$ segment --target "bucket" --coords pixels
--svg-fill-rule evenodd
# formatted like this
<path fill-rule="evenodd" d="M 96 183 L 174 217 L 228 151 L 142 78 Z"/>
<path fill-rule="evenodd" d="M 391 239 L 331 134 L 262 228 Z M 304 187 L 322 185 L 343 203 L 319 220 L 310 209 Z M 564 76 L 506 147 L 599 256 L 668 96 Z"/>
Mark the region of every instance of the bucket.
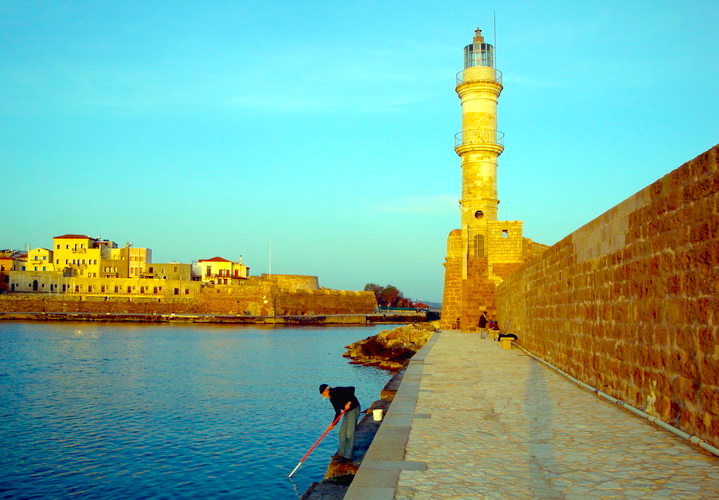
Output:
<path fill-rule="evenodd" d="M 510 338 L 504 337 L 506 338 L 502 338 L 500 342 L 501 342 L 502 349 L 508 350 L 512 349 L 512 338 Z"/>
<path fill-rule="evenodd" d="M 383 410 L 381 409 L 374 409 L 373 412 L 373 419 L 378 422 L 382 420 L 383 416 Z"/>

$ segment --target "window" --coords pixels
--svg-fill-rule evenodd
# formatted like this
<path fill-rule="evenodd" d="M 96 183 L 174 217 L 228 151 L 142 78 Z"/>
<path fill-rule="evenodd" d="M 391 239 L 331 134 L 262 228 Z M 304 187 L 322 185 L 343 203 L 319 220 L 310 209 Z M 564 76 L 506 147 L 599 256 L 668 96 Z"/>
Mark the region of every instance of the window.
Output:
<path fill-rule="evenodd" d="M 185 291 L 184 289 L 185 295 L 189 295 L 190 291 L 189 289 L 185 289 Z"/>
<path fill-rule="evenodd" d="M 474 256 L 477 257 L 483 257 L 485 252 L 484 247 L 484 236 L 480 234 L 481 235 L 476 235 L 474 238 Z"/>
<path fill-rule="evenodd" d="M 509 230 L 507 229 L 503 229 L 502 232 L 502 238 L 506 239 L 509 238 Z"/>
<path fill-rule="evenodd" d="M 180 289 L 178 288 L 174 288 L 174 295 L 179 295 L 180 293 Z"/>

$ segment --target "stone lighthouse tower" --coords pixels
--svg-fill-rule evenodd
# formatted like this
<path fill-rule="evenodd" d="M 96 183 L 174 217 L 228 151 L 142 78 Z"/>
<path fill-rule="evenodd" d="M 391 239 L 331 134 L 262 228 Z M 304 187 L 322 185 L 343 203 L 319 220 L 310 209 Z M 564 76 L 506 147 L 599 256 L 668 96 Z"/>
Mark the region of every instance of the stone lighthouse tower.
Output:
<path fill-rule="evenodd" d="M 502 90 L 501 73 L 495 69 L 495 48 L 485 40 L 478 28 L 472 42 L 464 48 L 464 69 L 457 74 L 456 91 L 461 101 L 462 117 L 462 130 L 455 135 L 455 151 L 459 155 L 462 173 L 462 189 L 460 203 L 461 228 L 452 231 L 448 239 L 441 327 L 475 331 L 480 313 L 486 310 L 493 319 L 495 311 L 494 294 L 495 287 L 524 261 L 537 245 L 522 237 L 522 223 L 518 221 L 498 221 L 497 172 L 498 158 L 504 150 L 502 133 L 497 130 L 497 111 L 498 99 Z"/>
<path fill-rule="evenodd" d="M 504 150 L 501 139 L 503 134 L 497 131 L 497 108 L 498 98 L 502 90 L 501 73 L 494 68 L 494 46 L 485 42 L 480 29 L 477 29 L 473 42 L 464 48 L 464 69 L 458 73 L 456 91 L 461 101 L 462 113 L 462 131 L 455 135 L 455 150 L 461 159 L 462 177 L 461 224 L 465 237 L 462 243 L 464 257 L 477 252 L 487 238 L 488 222 L 497 220 L 498 205 L 497 192 L 497 173 L 498 157 Z M 463 261 L 463 277 L 467 277 L 467 259 Z"/>

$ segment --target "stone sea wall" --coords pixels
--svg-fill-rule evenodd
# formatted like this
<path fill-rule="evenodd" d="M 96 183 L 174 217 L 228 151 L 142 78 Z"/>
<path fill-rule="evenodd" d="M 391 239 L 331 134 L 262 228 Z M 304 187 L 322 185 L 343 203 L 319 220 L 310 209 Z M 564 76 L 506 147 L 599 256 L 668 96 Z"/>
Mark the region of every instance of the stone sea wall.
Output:
<path fill-rule="evenodd" d="M 497 289 L 498 317 L 503 328 L 511 320 L 510 332 L 517 334 L 523 347 L 575 377 L 714 445 L 719 445 L 719 170 L 719 146 L 715 146 L 637 193 L 560 241 L 507 278 Z"/>
<path fill-rule="evenodd" d="M 80 296 L 45 294 L 0 294 L 0 312 L 48 312 L 79 313 L 192 314 L 240 315 L 257 316 L 292 315 L 371 314 L 377 308 L 374 293 L 322 289 L 316 290 L 288 290 L 270 286 L 261 287 L 217 287 L 204 290 L 195 298 L 189 299 L 177 298 Z"/>

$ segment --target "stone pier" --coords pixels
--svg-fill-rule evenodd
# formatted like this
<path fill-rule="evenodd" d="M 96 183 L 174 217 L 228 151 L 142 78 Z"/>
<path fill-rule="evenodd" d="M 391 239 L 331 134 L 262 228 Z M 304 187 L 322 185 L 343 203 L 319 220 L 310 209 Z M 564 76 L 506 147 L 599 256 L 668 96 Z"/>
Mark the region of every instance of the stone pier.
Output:
<path fill-rule="evenodd" d="M 412 359 L 398 392 L 347 494 L 344 499 L 529 498 L 719 498 L 719 458 L 578 386 L 518 349 L 503 350 L 498 342 L 480 338 L 478 334 L 446 330 L 439 333 Z"/>

